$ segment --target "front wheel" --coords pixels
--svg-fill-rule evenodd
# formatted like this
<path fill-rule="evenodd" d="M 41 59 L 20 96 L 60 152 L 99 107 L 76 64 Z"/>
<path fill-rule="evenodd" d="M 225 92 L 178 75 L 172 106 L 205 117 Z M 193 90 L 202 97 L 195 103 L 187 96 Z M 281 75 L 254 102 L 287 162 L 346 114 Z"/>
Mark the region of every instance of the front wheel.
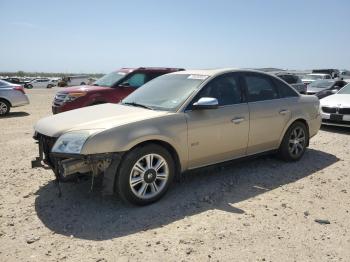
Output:
<path fill-rule="evenodd" d="M 122 161 L 117 179 L 117 189 L 120 196 L 126 201 L 138 205 L 145 205 L 153 203 L 162 197 L 166 192 L 174 177 L 175 168 L 173 159 L 170 153 L 164 148 L 155 144 L 151 144 L 140 147 L 137 147 L 128 153 L 127 154 Z"/>
<path fill-rule="evenodd" d="M 32 89 L 34 87 L 30 84 L 29 84 L 27 85 L 26 86 L 27 89 Z"/>
<path fill-rule="evenodd" d="M 288 161 L 296 161 L 300 159 L 304 154 L 309 141 L 309 134 L 307 128 L 304 123 L 298 121 L 292 124 L 288 129 L 283 139 L 279 149 L 279 155 L 283 160 Z"/>
<path fill-rule="evenodd" d="M 53 85 L 49 84 L 47 87 L 48 89 L 53 87 Z"/>
<path fill-rule="evenodd" d="M 0 101 L 0 116 L 4 116 L 7 115 L 10 111 L 10 105 L 7 101 L 1 100 Z"/>

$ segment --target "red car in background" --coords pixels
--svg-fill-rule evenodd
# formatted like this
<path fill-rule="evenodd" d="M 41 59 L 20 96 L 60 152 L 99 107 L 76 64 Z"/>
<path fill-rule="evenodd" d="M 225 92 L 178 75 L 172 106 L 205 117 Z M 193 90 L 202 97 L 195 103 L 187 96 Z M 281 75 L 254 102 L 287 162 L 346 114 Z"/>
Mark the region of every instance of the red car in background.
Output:
<path fill-rule="evenodd" d="M 99 79 L 93 85 L 88 85 L 64 88 L 64 90 L 58 92 L 55 97 L 52 106 L 52 110 L 53 114 L 88 106 L 105 103 L 117 103 L 141 86 L 147 82 L 159 76 L 168 73 L 185 70 L 181 68 L 161 68 L 142 67 L 138 68 L 123 68 L 117 71 L 108 74 Z"/>

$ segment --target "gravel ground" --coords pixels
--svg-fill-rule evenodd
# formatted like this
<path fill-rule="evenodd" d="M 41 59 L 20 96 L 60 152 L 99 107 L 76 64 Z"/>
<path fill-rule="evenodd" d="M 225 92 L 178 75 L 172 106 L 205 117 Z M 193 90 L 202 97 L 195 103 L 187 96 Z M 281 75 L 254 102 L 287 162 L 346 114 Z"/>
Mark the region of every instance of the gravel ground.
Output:
<path fill-rule="evenodd" d="M 148 207 L 136 207 L 125 205 L 116 197 L 104 197 L 98 189 L 90 193 L 90 181 L 84 181 L 74 184 L 63 184 L 63 198 L 58 198 L 52 172 L 48 170 L 30 168 L 30 162 L 37 154 L 37 148 L 32 138 L 32 126 L 40 118 L 50 114 L 50 104 L 57 89 L 49 90 L 27 90 L 32 104 L 14 109 L 8 117 L 0 119 L 1 134 L 0 141 L 0 261 L 285 261 L 350 261 L 350 129 L 334 128 L 324 128 L 311 141 L 310 147 L 301 161 L 294 163 L 285 163 L 269 156 L 207 168 L 188 173 L 182 182 L 175 184 L 161 201 Z"/>

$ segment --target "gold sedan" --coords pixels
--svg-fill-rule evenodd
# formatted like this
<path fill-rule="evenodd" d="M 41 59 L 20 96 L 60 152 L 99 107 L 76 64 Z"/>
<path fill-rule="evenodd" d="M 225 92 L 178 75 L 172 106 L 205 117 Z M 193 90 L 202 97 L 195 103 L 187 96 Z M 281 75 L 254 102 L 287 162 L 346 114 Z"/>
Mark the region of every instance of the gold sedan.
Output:
<path fill-rule="evenodd" d="M 123 199 L 129 202 L 140 205 L 150 204 L 163 196 L 170 185 L 174 177 L 186 170 L 192 169 L 265 152 L 278 152 L 281 158 L 287 161 L 297 161 L 302 157 L 309 143 L 309 139 L 318 133 L 321 123 L 318 97 L 301 95 L 284 81 L 272 75 L 251 70 L 229 69 L 218 70 L 202 70 L 182 71 L 161 76 L 149 82 L 131 94 L 119 104 L 106 104 L 83 108 L 59 114 L 42 119 L 35 125 L 35 136 L 39 145 L 39 157 L 32 163 L 33 167 L 41 166 L 43 162 L 51 167 L 55 173 L 57 182 L 68 180 L 79 173 L 90 174 L 93 181 L 96 176 L 103 176 L 104 191 L 108 193 L 118 192 Z"/>

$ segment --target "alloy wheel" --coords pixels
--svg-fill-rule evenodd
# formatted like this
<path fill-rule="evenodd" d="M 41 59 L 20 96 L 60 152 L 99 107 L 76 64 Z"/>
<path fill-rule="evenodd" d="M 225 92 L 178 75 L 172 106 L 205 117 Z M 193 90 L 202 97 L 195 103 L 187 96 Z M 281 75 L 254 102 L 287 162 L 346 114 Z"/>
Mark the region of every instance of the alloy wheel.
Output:
<path fill-rule="evenodd" d="M 303 151 L 305 147 L 306 139 L 306 137 L 304 129 L 298 126 L 294 128 L 290 134 L 288 146 L 288 149 L 292 157 L 298 157 Z"/>
<path fill-rule="evenodd" d="M 6 114 L 8 110 L 8 106 L 4 102 L 0 101 L 0 115 L 2 115 Z"/>
<path fill-rule="evenodd" d="M 133 194 L 139 198 L 144 199 L 148 199 L 154 197 L 162 192 L 169 178 L 169 168 L 168 164 L 165 159 L 161 156 L 157 154 L 148 154 L 138 159 L 131 170 L 130 175 L 129 184 Z"/>

